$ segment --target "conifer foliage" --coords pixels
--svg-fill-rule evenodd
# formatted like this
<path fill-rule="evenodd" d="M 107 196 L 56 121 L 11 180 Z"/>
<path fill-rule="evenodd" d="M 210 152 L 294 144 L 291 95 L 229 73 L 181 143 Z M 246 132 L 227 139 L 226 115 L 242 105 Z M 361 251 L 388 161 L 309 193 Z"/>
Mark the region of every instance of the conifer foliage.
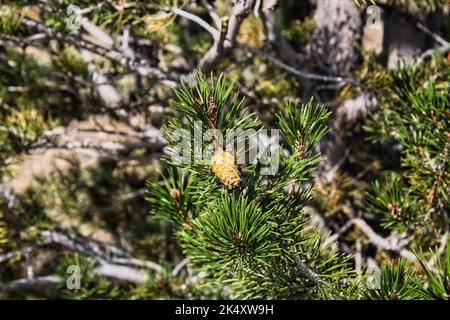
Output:
<path fill-rule="evenodd" d="M 448 195 L 450 180 L 448 173 L 450 169 L 449 156 L 450 136 L 449 97 L 449 83 L 450 69 L 448 63 L 441 64 L 439 69 L 433 64 L 401 68 L 389 74 L 388 81 L 392 92 L 379 98 L 387 107 L 372 117 L 366 129 L 370 140 L 381 141 L 394 141 L 400 145 L 402 149 L 400 161 L 401 171 L 386 173 L 381 180 L 375 181 L 373 191 L 368 198 L 368 206 L 373 212 L 383 216 L 383 226 L 398 232 L 407 232 L 409 236 L 415 239 L 415 249 L 425 246 L 431 246 L 446 234 L 448 226 L 448 209 L 450 202 Z"/>
<path fill-rule="evenodd" d="M 188 257 L 197 268 L 205 272 L 210 280 L 225 284 L 233 296 L 243 298 L 318 298 L 328 296 L 341 282 L 352 282 L 352 275 L 344 257 L 323 246 L 323 240 L 316 229 L 306 227 L 307 215 L 304 208 L 311 195 L 312 189 L 304 184 L 311 181 L 311 174 L 321 157 L 313 151 L 318 142 L 327 132 L 326 121 L 330 113 L 325 108 L 310 101 L 306 104 L 288 102 L 282 112 L 277 113 L 278 125 L 282 132 L 285 146 L 290 150 L 287 155 L 282 149 L 276 151 L 275 161 L 279 163 L 279 171 L 270 176 L 261 175 L 261 163 L 238 167 L 234 155 L 227 151 L 213 148 L 211 161 L 193 165 L 181 163 L 174 164 L 178 167 L 164 177 L 165 184 L 160 185 L 156 179 L 148 182 L 148 200 L 152 205 L 151 211 L 154 216 L 168 220 L 176 225 L 175 233 Z M 170 123 L 168 137 L 173 136 L 170 132 L 182 127 L 188 132 L 194 132 L 194 120 L 201 119 L 204 128 L 214 127 L 229 133 L 233 130 L 255 128 L 259 125 L 254 115 L 246 113 L 243 109 L 244 101 L 237 98 L 238 94 L 232 83 L 224 77 L 208 81 L 199 71 L 188 87 L 184 86 L 177 94 L 176 106 L 179 115 Z M 169 145 L 174 148 L 180 142 L 169 140 Z M 206 101 L 215 101 L 214 112 Z M 223 155 L 224 161 L 220 164 L 214 159 Z M 199 152 L 192 145 L 191 153 Z"/>
<path fill-rule="evenodd" d="M 109 0 L 0 0 L 0 298 L 135 299 L 366 299 L 371 300 L 450 299 L 450 4 L 448 0 Z"/>

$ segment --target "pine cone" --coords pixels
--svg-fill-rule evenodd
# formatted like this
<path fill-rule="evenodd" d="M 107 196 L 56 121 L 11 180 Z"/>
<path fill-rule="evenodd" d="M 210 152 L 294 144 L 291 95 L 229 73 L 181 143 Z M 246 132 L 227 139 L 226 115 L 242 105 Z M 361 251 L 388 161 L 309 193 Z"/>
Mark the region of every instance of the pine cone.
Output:
<path fill-rule="evenodd" d="M 214 154 L 211 159 L 211 166 L 212 170 L 219 179 L 227 188 L 231 189 L 239 186 L 240 182 L 240 178 L 238 169 L 235 163 L 235 157 L 228 152 L 221 150 L 217 150 Z"/>

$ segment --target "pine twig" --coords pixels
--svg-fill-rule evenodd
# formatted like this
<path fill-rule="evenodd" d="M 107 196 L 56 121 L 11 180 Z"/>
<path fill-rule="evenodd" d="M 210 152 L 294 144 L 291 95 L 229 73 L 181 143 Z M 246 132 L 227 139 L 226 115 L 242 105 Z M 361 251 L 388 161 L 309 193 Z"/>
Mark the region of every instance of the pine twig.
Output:
<path fill-rule="evenodd" d="M 315 285 L 322 285 L 322 282 L 318 274 L 310 268 L 302 261 L 298 255 L 293 254 L 289 254 L 289 256 L 293 259 L 296 264 L 299 271 L 309 280 Z"/>

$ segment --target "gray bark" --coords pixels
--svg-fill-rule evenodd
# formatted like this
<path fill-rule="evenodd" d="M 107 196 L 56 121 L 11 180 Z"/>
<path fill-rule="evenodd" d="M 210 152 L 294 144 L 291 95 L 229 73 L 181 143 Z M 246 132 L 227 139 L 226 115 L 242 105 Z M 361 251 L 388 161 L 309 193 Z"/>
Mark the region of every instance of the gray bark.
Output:
<path fill-rule="evenodd" d="M 360 57 L 357 47 L 361 45 L 363 29 L 363 10 L 356 5 L 353 0 L 343 0 L 339 1 L 329 0 L 318 0 L 315 15 L 316 29 L 312 37 L 308 48 L 310 58 L 317 68 L 328 74 L 344 75 L 348 73 L 358 65 Z M 351 130 L 347 130 L 349 120 L 353 120 L 346 115 L 347 111 L 353 114 L 359 114 L 359 111 L 347 110 L 350 108 L 357 110 L 361 109 L 360 103 L 365 103 L 366 98 L 362 97 L 357 99 L 348 105 L 344 104 L 338 107 L 330 120 L 330 126 L 334 132 L 321 141 L 320 146 L 320 150 L 327 160 L 321 164 L 321 172 L 329 172 L 328 180 L 332 179 L 333 168 L 337 168 L 337 164 L 340 163 L 345 153 L 346 147 L 344 141 L 346 134 L 351 133 Z"/>
<path fill-rule="evenodd" d="M 424 33 L 418 30 L 413 21 L 410 20 L 403 14 L 393 10 L 386 10 L 385 13 L 384 36 L 384 48 L 387 54 L 387 67 L 394 70 L 399 64 L 405 63 L 409 63 L 420 54 L 425 45 L 426 37 Z"/>
<path fill-rule="evenodd" d="M 315 15 L 315 20 L 317 27 L 310 44 L 309 49 L 309 55 L 316 65 L 325 72 L 337 74 L 344 74 L 353 68 L 358 63 L 359 55 L 355 48 L 361 43 L 363 22 L 362 17 L 362 10 L 356 6 L 353 0 L 342 0 L 338 1 L 326 0 L 318 0 Z"/>

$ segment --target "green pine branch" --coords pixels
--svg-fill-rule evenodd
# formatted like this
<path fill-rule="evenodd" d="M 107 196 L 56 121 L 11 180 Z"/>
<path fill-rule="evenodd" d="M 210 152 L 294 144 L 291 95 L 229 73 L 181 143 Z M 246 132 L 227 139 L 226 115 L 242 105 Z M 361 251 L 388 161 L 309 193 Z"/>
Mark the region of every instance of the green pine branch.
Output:
<path fill-rule="evenodd" d="M 223 164 L 221 170 L 206 161 L 198 165 L 177 162 L 179 168 L 175 175 L 171 173 L 163 178 L 163 185 L 155 180 L 149 180 L 147 200 L 152 204 L 152 216 L 174 222 L 178 227 L 175 234 L 186 254 L 197 268 L 206 272 L 212 283 L 226 283 L 230 289 L 236 288 L 232 295 L 240 297 L 281 298 L 325 297 L 337 286 L 342 286 L 342 279 L 352 282 L 352 275 L 345 258 L 323 246 L 323 239 L 315 228 L 308 227 L 304 207 L 311 198 L 311 188 L 302 184 L 311 180 L 311 174 L 320 159 L 314 150 L 318 142 L 327 132 L 326 120 L 330 114 L 324 107 L 314 105 L 311 101 L 303 106 L 289 101 L 284 107 L 284 111 L 276 115 L 286 145 L 291 149 L 292 155 L 288 156 L 278 150 L 274 161 L 280 162 L 279 171 L 272 176 L 261 176 L 261 163 L 249 165 Z M 176 94 L 175 105 L 179 113 L 178 117 L 170 122 L 165 136 L 170 146 L 175 147 L 179 140 L 173 138 L 178 129 L 184 129 L 187 137 L 195 131 L 196 122 L 200 122 L 203 130 L 214 128 L 224 131 L 254 129 L 259 124 L 252 115 L 243 110 L 244 101 L 239 99 L 233 85 L 222 75 L 216 80 L 212 77 L 208 79 L 198 71 L 188 86 L 184 85 Z M 221 178 L 221 174 L 228 169 L 230 174 L 238 174 L 240 184 L 230 189 Z M 191 153 L 196 153 L 193 142 L 187 144 Z M 201 145 L 215 144 L 213 139 Z M 213 156 L 219 151 L 213 146 Z"/>

